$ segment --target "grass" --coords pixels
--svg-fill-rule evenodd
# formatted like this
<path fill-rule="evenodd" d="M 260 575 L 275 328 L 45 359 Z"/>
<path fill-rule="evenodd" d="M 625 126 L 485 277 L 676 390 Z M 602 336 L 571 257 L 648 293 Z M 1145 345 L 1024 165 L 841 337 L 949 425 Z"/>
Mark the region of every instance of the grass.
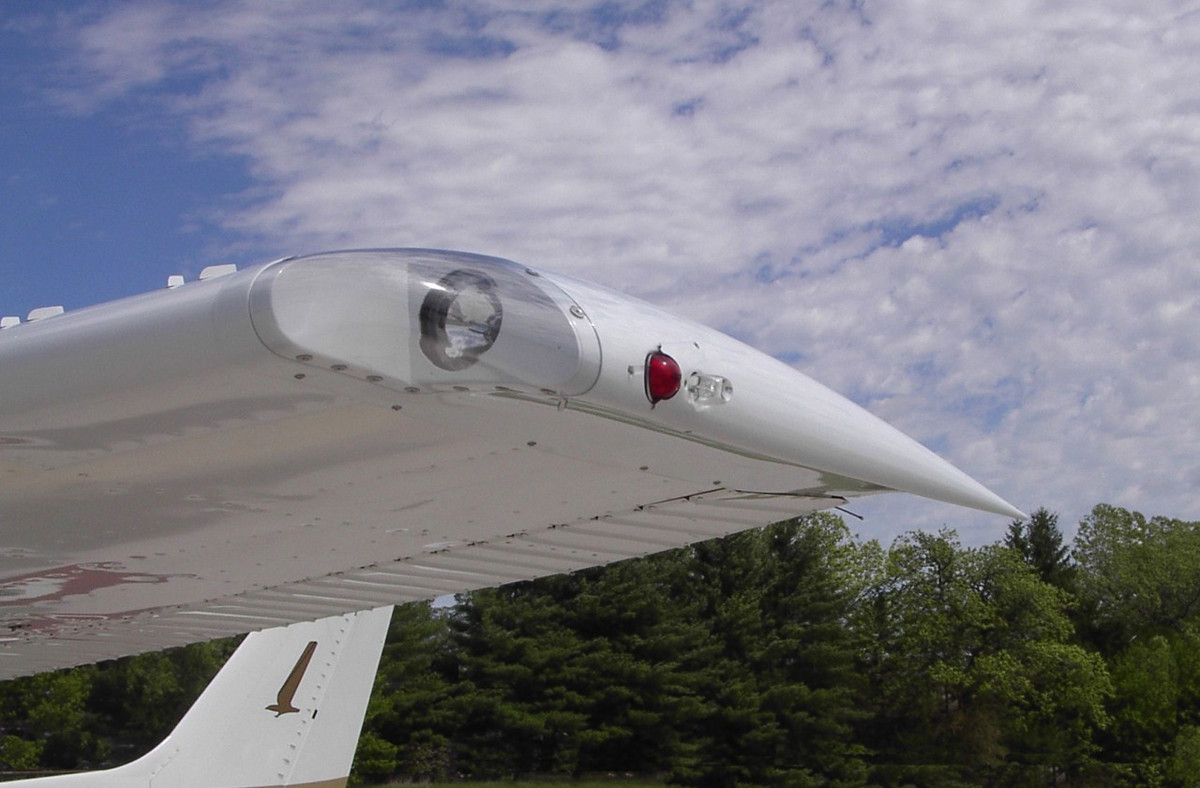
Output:
<path fill-rule="evenodd" d="M 405 783 L 397 782 L 385 784 L 382 788 L 413 788 L 417 786 L 424 788 L 662 788 L 664 781 L 640 777 L 634 778 L 612 777 L 575 780 L 559 778 L 540 778 L 519 780 L 469 781 L 438 783 Z"/>

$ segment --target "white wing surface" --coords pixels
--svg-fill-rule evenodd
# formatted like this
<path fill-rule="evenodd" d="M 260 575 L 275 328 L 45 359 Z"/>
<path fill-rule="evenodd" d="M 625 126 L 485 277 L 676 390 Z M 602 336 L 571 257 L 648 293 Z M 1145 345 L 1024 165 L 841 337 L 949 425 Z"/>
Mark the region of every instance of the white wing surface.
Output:
<path fill-rule="evenodd" d="M 753 527 L 877 492 L 903 491 L 1016 517 L 1020 512 L 914 441 L 791 368 L 715 331 L 592 285 L 489 257 L 412 249 L 341 252 L 285 260 L 3 329 L 0 338 L 0 678 L 592 566 Z"/>

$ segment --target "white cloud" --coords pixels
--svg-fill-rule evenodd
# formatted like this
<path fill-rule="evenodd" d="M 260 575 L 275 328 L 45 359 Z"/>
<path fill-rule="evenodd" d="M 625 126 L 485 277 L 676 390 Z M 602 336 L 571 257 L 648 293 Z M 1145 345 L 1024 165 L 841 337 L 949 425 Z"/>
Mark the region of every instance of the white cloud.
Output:
<path fill-rule="evenodd" d="M 1171 0 L 1048 3 L 1012 0 L 984 7 L 925 2 L 760 2 L 740 11 L 709 2 L 608 6 L 608 13 L 566 5 L 498 1 L 386 12 L 383 8 L 294 3 L 287 13 L 253 3 L 220 3 L 197 13 L 186 6 L 123 5 L 79 30 L 78 56 L 92 96 L 166 104 L 198 143 L 244 156 L 260 187 L 249 205 L 223 216 L 225 225 L 284 253 L 369 245 L 433 245 L 493 253 L 594 279 L 699 317 L 785 358 L 925 441 L 1021 506 L 1059 509 L 1069 524 L 1100 500 L 1175 516 L 1200 519 L 1199 335 L 1200 163 L 1200 17 Z M 938 506 L 890 500 L 862 506 L 912 524 L 966 521 Z M 972 520 L 966 530 L 986 527 L 1001 532 L 995 520 Z"/>

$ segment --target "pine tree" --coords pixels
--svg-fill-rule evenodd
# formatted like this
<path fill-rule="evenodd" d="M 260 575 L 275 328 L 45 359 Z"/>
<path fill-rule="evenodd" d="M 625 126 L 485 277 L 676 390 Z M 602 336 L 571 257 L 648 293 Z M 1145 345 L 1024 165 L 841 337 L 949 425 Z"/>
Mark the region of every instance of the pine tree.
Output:
<path fill-rule="evenodd" d="M 1017 553 L 1026 564 L 1032 568 L 1043 581 L 1072 593 L 1077 571 L 1071 559 L 1070 548 L 1063 542 L 1063 535 L 1058 526 L 1058 515 L 1040 507 L 1032 513 L 1028 521 L 1015 520 L 1010 523 L 1004 544 Z"/>
<path fill-rule="evenodd" d="M 451 694 L 454 669 L 446 611 L 435 609 L 428 601 L 397 606 L 394 611 L 356 755 L 355 771 L 358 776 L 370 779 L 399 778 L 412 781 L 446 778 L 451 772 L 451 739 L 458 726 Z"/>

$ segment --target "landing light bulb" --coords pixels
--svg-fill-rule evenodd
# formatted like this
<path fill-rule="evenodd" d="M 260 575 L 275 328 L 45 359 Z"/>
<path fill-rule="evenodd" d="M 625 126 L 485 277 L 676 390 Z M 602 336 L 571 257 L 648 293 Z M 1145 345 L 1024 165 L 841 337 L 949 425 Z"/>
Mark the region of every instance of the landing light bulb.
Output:
<path fill-rule="evenodd" d="M 449 274 L 429 290 L 421 306 L 419 315 L 421 331 L 420 347 L 428 359 L 443 370 L 454 371 L 463 370 L 475 363 L 482 354 L 492 347 L 499 333 L 503 312 L 494 281 L 484 274 L 459 269 Z"/>

